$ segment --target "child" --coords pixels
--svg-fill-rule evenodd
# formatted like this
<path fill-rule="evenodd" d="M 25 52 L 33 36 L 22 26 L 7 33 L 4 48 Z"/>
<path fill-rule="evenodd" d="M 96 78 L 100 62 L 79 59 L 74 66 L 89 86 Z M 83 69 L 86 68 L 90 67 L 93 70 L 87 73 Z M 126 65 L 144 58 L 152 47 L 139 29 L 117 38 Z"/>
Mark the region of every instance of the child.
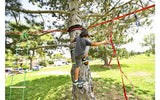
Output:
<path fill-rule="evenodd" d="M 80 67 L 82 64 L 82 59 L 85 60 L 88 54 L 89 48 L 89 46 L 98 46 L 100 45 L 109 43 L 107 40 L 107 39 L 101 42 L 94 43 L 92 42 L 88 39 L 89 35 L 88 31 L 87 30 L 83 28 L 81 31 L 81 34 L 78 36 L 77 37 L 73 36 L 72 40 L 70 41 L 71 43 L 76 42 L 75 53 L 76 68 L 75 73 L 75 78 L 74 83 L 78 83 L 76 84 L 83 82 L 79 80 L 78 79 L 78 78 Z"/>

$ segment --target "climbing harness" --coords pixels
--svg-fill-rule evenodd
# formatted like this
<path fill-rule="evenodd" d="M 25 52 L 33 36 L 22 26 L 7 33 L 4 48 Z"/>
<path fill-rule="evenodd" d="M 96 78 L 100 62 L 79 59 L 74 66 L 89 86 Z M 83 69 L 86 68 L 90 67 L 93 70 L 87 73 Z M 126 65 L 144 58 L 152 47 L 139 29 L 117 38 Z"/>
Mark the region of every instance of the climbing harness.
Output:
<path fill-rule="evenodd" d="M 26 73 L 28 72 L 24 71 L 24 82 L 23 86 L 13 86 L 13 81 L 15 72 L 14 70 L 11 81 L 10 90 L 9 100 L 11 100 L 12 93 L 12 89 L 15 88 L 22 88 L 23 89 L 22 100 L 24 100 L 24 89 L 26 88 L 25 84 L 26 86 L 25 82 L 26 78 Z M 28 40 L 26 32 L 22 32 L 24 33 L 22 34 L 20 39 L 19 39 L 18 43 L 23 39 L 25 38 L 27 41 L 27 55 L 26 62 L 28 58 L 29 48 L 29 40 Z M 16 56 L 18 56 L 18 51 L 19 45 L 16 45 Z M 27 68 L 27 61 L 25 65 L 25 71 Z M 15 64 L 17 63 L 15 63 L 13 67 L 14 67 L 13 69 L 15 70 Z M 17 57 L 15 57 L 15 61 L 17 61 Z"/>
<path fill-rule="evenodd" d="M 82 25 L 76 24 L 77 25 L 70 26 L 67 31 L 70 33 L 71 32 L 75 30 L 79 30 L 83 29 Z"/>

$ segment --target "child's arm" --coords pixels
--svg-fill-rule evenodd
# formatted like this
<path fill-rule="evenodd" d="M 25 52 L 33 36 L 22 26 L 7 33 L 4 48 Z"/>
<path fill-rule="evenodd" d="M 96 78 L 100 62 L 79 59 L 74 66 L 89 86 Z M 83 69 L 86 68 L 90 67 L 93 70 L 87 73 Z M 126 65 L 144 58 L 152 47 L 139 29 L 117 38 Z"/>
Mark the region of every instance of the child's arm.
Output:
<path fill-rule="evenodd" d="M 70 42 L 73 43 L 74 41 L 75 35 L 74 35 Z"/>
<path fill-rule="evenodd" d="M 100 45 L 109 43 L 109 41 L 107 39 L 101 42 L 93 43 L 91 43 L 91 46 L 99 46 Z"/>

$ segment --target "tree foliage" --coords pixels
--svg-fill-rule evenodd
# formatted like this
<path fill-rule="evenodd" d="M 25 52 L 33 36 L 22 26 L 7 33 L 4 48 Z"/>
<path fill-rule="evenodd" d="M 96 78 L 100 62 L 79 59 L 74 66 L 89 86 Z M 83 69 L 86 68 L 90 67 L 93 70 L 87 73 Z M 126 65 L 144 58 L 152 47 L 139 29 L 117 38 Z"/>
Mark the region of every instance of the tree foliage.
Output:
<path fill-rule="evenodd" d="M 149 51 L 153 53 L 154 55 L 155 53 L 155 35 L 156 34 L 152 33 L 148 35 L 145 35 L 143 39 L 143 43 L 141 43 L 141 46 L 144 47 L 149 47 Z M 148 53 L 148 50 L 147 51 Z"/>
<path fill-rule="evenodd" d="M 6 31 L 21 31 L 19 32 L 28 31 L 39 31 L 55 29 L 60 30 L 67 30 L 70 20 L 68 20 L 72 15 L 72 13 L 76 13 L 74 12 L 70 12 L 68 8 L 71 1 L 65 0 L 26 0 L 22 2 L 21 0 L 6 0 L 6 9 L 5 13 L 7 18 L 6 19 Z M 78 12 L 82 21 L 83 27 L 87 28 L 88 26 L 114 18 L 134 11 L 143 7 L 149 6 L 153 2 L 147 1 L 143 2 L 140 0 L 131 0 L 126 2 L 119 0 L 118 1 L 112 0 L 90 0 L 86 1 L 72 0 L 78 4 L 74 7 L 78 7 L 78 11 L 75 12 L 77 13 Z M 69 47 L 68 44 L 70 39 L 67 33 L 68 32 L 62 32 L 58 33 L 55 33 L 51 35 L 44 33 L 34 34 L 30 34 L 28 35 L 30 41 L 30 47 L 34 50 L 39 49 L 35 52 L 39 52 L 37 51 L 40 50 L 46 51 L 45 50 L 40 48 L 45 48 L 46 50 L 50 49 L 57 48 L 58 44 L 60 46 L 65 46 Z M 132 37 L 130 38 L 127 37 L 129 33 L 126 32 L 126 30 L 134 26 L 136 21 L 133 15 L 128 16 L 115 21 L 114 23 L 112 32 L 113 36 L 112 38 L 114 42 L 114 44 L 117 50 L 118 50 L 120 46 L 129 42 L 133 40 Z M 88 30 L 92 33 L 93 33 L 91 40 L 94 42 L 98 42 L 105 39 L 105 36 L 109 27 L 111 23 L 107 23 Z M 154 8 L 152 8 L 139 13 L 137 13 L 138 18 L 140 19 L 145 18 L 147 19 L 141 23 L 142 26 L 146 23 L 149 25 L 151 22 L 146 17 L 150 15 L 150 14 L 154 14 Z M 12 42 L 6 44 L 6 48 L 11 49 L 14 54 L 15 45 L 20 37 L 20 35 L 18 34 L 9 34 L 8 37 L 12 39 Z M 111 56 L 112 52 L 111 51 L 112 47 L 111 46 L 107 46 L 108 50 L 105 50 L 104 47 L 99 46 L 99 55 L 104 55 L 104 53 L 107 53 L 107 56 Z M 37 10 L 32 9 L 24 8 L 24 3 L 27 2 L 31 5 L 37 9 Z M 91 53 L 93 57 L 97 54 L 92 52 L 93 51 L 92 49 L 90 55 Z M 8 19 L 14 19 L 14 22 L 12 22 Z M 101 57 L 97 55 L 96 57 Z M 20 22 L 24 22 L 23 24 Z"/>

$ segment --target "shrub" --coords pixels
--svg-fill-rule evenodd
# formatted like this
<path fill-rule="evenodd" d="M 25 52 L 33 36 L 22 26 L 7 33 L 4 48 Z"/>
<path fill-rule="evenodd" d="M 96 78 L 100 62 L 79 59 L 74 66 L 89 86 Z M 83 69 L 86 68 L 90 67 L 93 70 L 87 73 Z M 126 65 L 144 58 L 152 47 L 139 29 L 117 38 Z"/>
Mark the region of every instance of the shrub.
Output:
<path fill-rule="evenodd" d="M 11 62 L 7 61 L 5 63 L 5 67 L 13 67 L 13 64 Z"/>
<path fill-rule="evenodd" d="M 67 59 L 67 62 L 70 63 L 71 63 L 71 59 Z"/>
<path fill-rule="evenodd" d="M 30 67 L 30 66 L 25 64 L 24 62 L 21 67 L 22 69 L 25 68 L 29 69 Z"/>
<path fill-rule="evenodd" d="M 49 64 L 54 64 L 54 61 L 48 61 Z"/>
<path fill-rule="evenodd" d="M 13 65 L 12 69 L 13 68 L 19 68 L 20 67 L 19 63 L 18 65 Z"/>
<path fill-rule="evenodd" d="M 40 61 L 40 66 L 42 66 L 46 67 L 50 64 L 45 60 L 41 60 L 43 61 Z"/>
<path fill-rule="evenodd" d="M 149 57 L 150 57 L 151 50 L 150 52 L 150 50 L 146 50 L 148 51 L 145 51 L 145 55 Z"/>

